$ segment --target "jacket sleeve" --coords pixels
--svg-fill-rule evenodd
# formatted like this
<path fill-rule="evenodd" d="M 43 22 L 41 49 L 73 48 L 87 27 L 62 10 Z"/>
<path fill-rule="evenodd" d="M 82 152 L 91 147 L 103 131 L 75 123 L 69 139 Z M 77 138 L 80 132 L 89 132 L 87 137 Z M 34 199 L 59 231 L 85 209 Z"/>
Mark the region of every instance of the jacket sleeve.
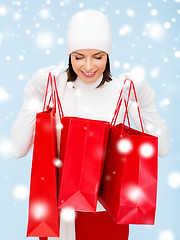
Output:
<path fill-rule="evenodd" d="M 154 97 L 151 102 L 144 107 L 141 108 L 141 105 L 140 107 L 140 111 L 142 119 L 144 130 L 147 133 L 158 137 L 158 154 L 160 157 L 164 157 L 168 154 L 170 147 L 170 142 L 167 128 L 165 124 L 161 118 L 157 109 L 154 102 Z M 131 118 L 134 124 L 138 130 L 141 130 L 141 127 L 138 113 L 136 104 L 134 102 L 130 102 L 130 105 L 128 111 Z"/>
<path fill-rule="evenodd" d="M 10 152 L 15 158 L 19 158 L 23 157 L 28 153 L 32 146 L 34 133 L 35 128 L 36 114 L 37 113 L 43 110 L 43 101 L 45 93 L 47 82 L 49 72 L 57 68 L 53 67 L 55 66 L 50 66 L 50 67 L 39 69 L 32 77 L 27 84 L 24 89 L 24 101 L 16 120 L 12 128 L 10 135 Z"/>
<path fill-rule="evenodd" d="M 10 153 L 16 158 L 20 158 L 25 156 L 30 150 L 33 144 L 35 130 L 36 114 L 44 109 L 43 108 L 45 89 L 47 84 L 47 80 L 48 72 L 52 70 L 52 66 L 48 68 L 45 68 L 38 71 L 33 76 L 26 86 L 24 90 L 25 95 L 23 104 L 12 128 L 10 135 Z M 58 89 L 59 94 L 63 94 L 67 80 L 67 73 L 60 74 L 61 69 L 58 67 L 53 69 L 56 77 Z M 50 93 L 48 90 L 47 101 L 50 97 Z M 41 85 L 38 83 L 39 79 L 42 81 Z"/>
<path fill-rule="evenodd" d="M 23 104 L 12 128 L 10 135 L 10 153 L 11 153 L 13 157 L 18 158 L 24 157 L 30 150 L 33 144 L 34 131 L 35 129 L 36 113 L 42 111 L 42 106 L 41 102 L 37 107 L 36 105 L 36 109 L 32 109 L 34 103 L 32 103 L 29 99 L 25 98 Z"/>

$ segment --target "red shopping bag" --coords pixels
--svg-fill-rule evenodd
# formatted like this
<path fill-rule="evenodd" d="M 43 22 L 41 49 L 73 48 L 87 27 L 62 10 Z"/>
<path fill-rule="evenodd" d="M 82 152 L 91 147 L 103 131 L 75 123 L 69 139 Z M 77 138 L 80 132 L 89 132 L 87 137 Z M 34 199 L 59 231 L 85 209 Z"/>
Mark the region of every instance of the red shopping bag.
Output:
<path fill-rule="evenodd" d="M 116 224 L 106 211 L 102 211 L 94 213 L 90 212 L 78 212 L 77 210 L 76 215 L 75 222 L 76 240 L 110 240 L 108 239 L 117 240 L 128 240 L 129 232 L 129 225 L 121 224 Z"/>
<path fill-rule="evenodd" d="M 56 134 L 55 111 L 55 105 L 52 109 L 48 107 L 46 111 L 45 110 L 46 97 L 45 97 L 44 107 L 43 112 L 37 113 L 36 118 L 35 135 L 34 144 L 32 165 L 31 176 L 30 188 L 29 205 L 29 217 L 28 222 L 27 237 L 40 237 L 40 239 L 45 240 L 49 237 L 59 237 L 59 221 L 57 203 L 57 170 L 54 164 L 54 162 L 57 157 Z M 49 76 L 47 85 L 47 89 L 49 84 L 50 76 Z M 51 81 L 51 87 L 52 85 L 52 79 Z M 47 91 L 46 89 L 46 95 L 47 97 Z M 53 98 L 53 95 L 50 96 Z"/>
<path fill-rule="evenodd" d="M 154 136 L 144 133 L 142 122 L 138 105 L 137 104 L 142 130 L 141 132 L 124 125 L 127 109 L 125 114 L 123 124 L 119 124 L 115 126 L 115 123 L 121 103 L 120 99 L 122 92 L 121 92 L 120 96 L 113 120 L 108 142 L 105 164 L 101 186 L 99 194 L 99 200 L 112 217 L 116 223 L 127 224 L 154 224 L 156 205 L 157 179 L 158 140 L 158 138 Z M 131 82 L 128 98 L 128 103 L 132 85 L 134 91 L 136 102 L 137 99 L 133 82 Z"/>
<path fill-rule="evenodd" d="M 100 183 L 102 176 L 103 167 L 104 163 L 106 148 L 108 138 L 109 130 L 111 126 L 108 122 L 104 121 L 87 119 L 83 118 L 73 117 L 64 117 L 59 97 L 58 98 L 59 113 L 61 120 L 62 128 L 61 132 L 60 151 L 60 159 L 62 162 L 62 166 L 59 170 L 59 191 L 58 208 L 70 208 L 75 210 L 92 212 L 96 211 L 97 200 Z M 55 82 L 56 95 L 58 96 L 56 84 Z"/>

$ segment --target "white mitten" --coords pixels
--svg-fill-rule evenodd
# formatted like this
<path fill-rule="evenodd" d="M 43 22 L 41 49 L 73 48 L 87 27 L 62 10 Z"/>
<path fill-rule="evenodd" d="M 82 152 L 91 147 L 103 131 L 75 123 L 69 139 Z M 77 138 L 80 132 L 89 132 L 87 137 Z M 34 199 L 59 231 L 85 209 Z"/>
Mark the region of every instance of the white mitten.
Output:
<path fill-rule="evenodd" d="M 125 79 L 131 80 L 134 84 L 140 110 L 140 112 L 145 132 L 158 137 L 158 154 L 161 158 L 167 155 L 169 150 L 170 145 L 169 142 L 169 138 L 167 128 L 160 116 L 157 109 L 154 101 L 155 97 L 155 93 L 144 78 L 138 78 L 134 76 L 130 73 L 127 73 L 120 75 L 121 85 L 123 84 Z M 130 104 L 128 111 L 131 118 L 133 122 L 137 129 L 141 131 L 141 127 L 138 113 L 136 103 L 135 105 L 130 103 L 129 106 Z M 125 99 L 127 99 L 129 91 L 130 82 L 126 81 L 122 96 Z M 130 101 L 135 101 L 134 94 L 133 90 L 132 92 L 131 90 Z"/>
<path fill-rule="evenodd" d="M 154 92 L 145 79 L 135 77 L 132 73 L 123 73 L 125 74 L 121 74 L 119 78 L 121 81 L 121 83 L 122 85 L 125 79 L 131 80 L 134 84 L 138 101 L 140 107 L 143 108 L 147 107 L 148 106 L 154 102 L 154 96 L 155 98 Z M 130 81 L 126 81 L 122 95 L 123 99 L 127 99 L 129 91 L 130 83 Z M 135 101 L 135 99 L 133 89 L 131 91 L 130 99 L 131 101 Z"/>
<path fill-rule="evenodd" d="M 59 76 L 62 71 L 62 67 L 61 66 L 55 67 L 57 66 L 51 66 L 49 67 L 40 69 L 35 73 L 27 84 L 24 89 L 25 97 L 29 99 L 30 99 L 34 98 L 39 100 L 42 101 L 44 97 L 46 89 L 49 72 L 51 72 L 53 76 L 54 74 L 56 78 Z"/>

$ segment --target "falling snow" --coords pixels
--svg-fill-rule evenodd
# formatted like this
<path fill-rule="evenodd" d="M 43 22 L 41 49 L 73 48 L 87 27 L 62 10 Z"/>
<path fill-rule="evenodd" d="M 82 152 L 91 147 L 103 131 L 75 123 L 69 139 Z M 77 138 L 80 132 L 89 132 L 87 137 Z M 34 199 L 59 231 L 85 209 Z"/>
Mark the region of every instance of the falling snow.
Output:
<path fill-rule="evenodd" d="M 115 68 L 119 68 L 120 67 L 120 63 L 117 59 L 116 62 L 115 60 L 113 64 Z"/>
<path fill-rule="evenodd" d="M 130 152 L 132 150 L 133 146 L 130 140 L 128 139 L 123 139 L 125 138 L 121 139 L 120 139 L 117 144 L 118 151 L 121 153 L 126 154 Z"/>
<path fill-rule="evenodd" d="M 129 199 L 130 200 L 135 203 L 142 201 L 144 201 L 142 200 L 146 197 L 145 196 L 142 190 L 142 189 L 136 186 L 135 186 L 131 185 L 133 186 L 128 186 L 126 189 L 126 195 Z"/>
<path fill-rule="evenodd" d="M 10 96 L 6 89 L 0 86 L 0 103 L 4 101 L 6 101 L 10 99 Z"/>
<path fill-rule="evenodd" d="M 154 153 L 154 148 L 151 144 L 147 143 L 143 143 L 140 147 L 140 151 L 139 149 L 141 156 L 142 156 L 146 158 L 152 157 L 152 156 Z"/>
<path fill-rule="evenodd" d="M 48 212 L 48 207 L 46 203 L 40 202 L 36 202 L 38 203 L 34 203 L 31 209 L 33 217 L 38 220 L 39 219 L 40 219 L 46 216 Z"/>
<path fill-rule="evenodd" d="M 0 16 L 5 16 L 7 14 L 7 10 L 6 6 L 0 6 Z"/>
<path fill-rule="evenodd" d="M 75 218 L 75 211 L 71 209 L 62 209 L 61 214 L 61 218 L 66 222 L 72 222 Z"/>
<path fill-rule="evenodd" d="M 165 37 L 165 33 L 163 27 L 160 23 L 156 22 L 154 22 L 150 24 L 145 25 L 147 26 L 147 33 L 150 38 L 155 41 L 160 41 L 164 40 Z"/>
<path fill-rule="evenodd" d="M 175 240 L 174 237 L 174 235 L 172 231 L 168 230 L 163 230 L 159 235 L 159 236 L 158 240 Z"/>
<path fill-rule="evenodd" d="M 152 69 L 150 73 L 151 77 L 153 78 L 157 78 L 159 74 L 159 68 L 156 67 Z"/>
<path fill-rule="evenodd" d="M 38 34 L 37 39 L 37 45 L 41 48 L 48 48 L 52 47 L 54 43 L 54 39 L 53 35 L 49 32 L 42 32 Z"/>
<path fill-rule="evenodd" d="M 44 19 L 48 19 L 51 15 L 50 11 L 47 9 L 42 9 L 40 12 L 40 17 Z"/>
<path fill-rule="evenodd" d="M 158 11 L 156 9 L 152 9 L 151 12 L 152 17 L 153 16 L 157 16 L 158 15 Z"/>
<path fill-rule="evenodd" d="M 176 58 L 180 58 L 180 51 L 175 51 L 174 56 Z"/>
<path fill-rule="evenodd" d="M 180 172 L 174 171 L 175 172 L 171 172 L 168 177 L 168 183 L 171 188 L 175 189 L 180 188 Z"/>
<path fill-rule="evenodd" d="M 22 201 L 20 200 L 25 200 L 28 196 L 28 190 L 27 186 L 23 185 L 18 185 L 14 187 L 13 194 L 16 199 Z"/>
<path fill-rule="evenodd" d="M 132 31 L 132 27 L 130 25 L 127 25 L 123 26 L 123 27 L 119 29 L 119 35 L 123 36 L 131 33 Z"/>
<path fill-rule="evenodd" d="M 127 9 L 126 12 L 127 16 L 131 18 L 134 18 L 135 16 L 135 11 L 132 9 Z"/>
<path fill-rule="evenodd" d="M 66 70 L 68 58 L 66 54 L 66 30 L 68 22 L 73 13 L 90 7 L 102 11 L 110 18 L 113 36 L 113 46 L 110 58 L 112 76 L 118 76 L 123 72 L 130 71 L 139 81 L 146 79 L 155 91 L 157 108 L 167 124 L 172 141 L 170 155 L 165 159 L 159 159 L 159 187 L 158 192 L 159 196 L 158 207 L 158 231 L 153 228 L 149 232 L 146 225 L 141 232 L 136 231 L 136 225 L 131 231 L 130 240 L 148 239 L 167 240 L 176 240 L 179 236 L 179 231 L 177 211 L 180 186 L 179 147 L 179 121 L 180 112 L 179 107 L 179 88 L 180 72 L 179 67 L 180 55 L 179 40 L 180 0 L 168 0 L 152 1 L 132 3 L 120 0 L 119 5 L 115 0 L 98 3 L 94 0 L 82 1 L 62 0 L 58 1 L 46 0 L 42 3 L 35 1 L 22 1 L 1 1 L 0 6 L 0 62 L 1 80 L 0 93 L 1 115 L 0 144 L 1 166 L 1 180 L 5 190 L 1 192 L 2 198 L 2 211 L 1 218 L 2 226 L 0 238 L 4 238 L 8 231 L 6 218 L 20 225 L 26 214 L 23 209 L 23 203 L 27 204 L 29 187 L 26 183 L 30 169 L 31 158 L 30 154 L 18 161 L 11 157 L 10 152 L 16 152 L 9 140 L 9 133 L 17 115 L 24 96 L 23 89 L 29 79 L 38 68 L 45 67 L 52 64 L 63 66 L 62 71 Z M 144 199 L 143 191 L 135 186 L 130 186 L 128 190 L 129 199 L 134 202 Z M 34 208 L 34 218 L 39 219 L 49 212 L 46 203 L 35 203 Z M 123 154 L 128 154 L 132 149 L 132 141 L 120 139 L 116 148 Z M 147 159 L 153 155 L 154 151 L 152 146 L 147 143 L 141 146 L 139 150 L 141 155 Z M 63 219 L 67 222 L 74 222 L 75 212 L 70 209 L 62 209 L 61 214 Z M 41 107 L 41 103 L 37 99 L 32 99 L 27 105 L 33 115 Z M 166 226 L 163 225 L 165 206 L 171 207 L 173 219 L 169 218 L 166 219 Z M 54 159 L 54 165 L 59 168 L 63 165 L 61 159 Z M 151 123 L 146 122 L 145 131 L 152 131 L 154 127 Z M 25 239 L 21 229 L 18 233 L 18 240 Z M 59 133 L 64 126 L 59 123 L 55 126 Z M 107 111 L 107 117 L 111 120 L 114 113 L 113 109 L 111 113 Z M 73 89 L 74 83 L 68 82 L 67 87 Z M 16 224 L 12 224 L 12 235 L 16 230 Z M 76 97 L 81 95 L 82 91 L 76 91 Z M 87 105 L 83 111 L 91 112 Z M 9 240 L 14 238 L 9 232 Z M 136 102 L 131 107 L 137 108 Z M 116 177 L 116 170 L 111 172 Z M 109 181 L 111 176 L 106 176 Z M 176 219 L 171 230 L 172 223 Z M 160 203 L 163 198 L 163 204 Z"/>

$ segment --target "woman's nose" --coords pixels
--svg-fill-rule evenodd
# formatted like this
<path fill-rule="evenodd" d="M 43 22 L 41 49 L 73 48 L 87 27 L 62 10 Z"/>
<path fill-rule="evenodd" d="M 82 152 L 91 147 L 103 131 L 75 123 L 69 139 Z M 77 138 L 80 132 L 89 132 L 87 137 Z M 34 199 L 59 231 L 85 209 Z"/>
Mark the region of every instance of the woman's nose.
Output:
<path fill-rule="evenodd" d="M 86 59 L 85 64 L 85 66 L 84 67 L 87 72 L 91 72 L 89 71 L 92 70 L 93 66 L 93 63 L 91 59 Z"/>

